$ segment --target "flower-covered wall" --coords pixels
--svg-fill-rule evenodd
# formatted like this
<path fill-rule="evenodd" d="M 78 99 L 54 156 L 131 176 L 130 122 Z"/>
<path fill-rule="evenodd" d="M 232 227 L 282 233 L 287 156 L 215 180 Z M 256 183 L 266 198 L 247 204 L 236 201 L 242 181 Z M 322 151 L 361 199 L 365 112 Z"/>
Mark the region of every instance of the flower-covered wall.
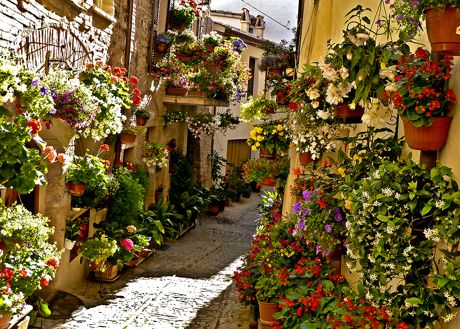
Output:
<path fill-rule="evenodd" d="M 365 8 L 370 8 L 373 12 L 368 12 L 368 16 L 372 19 L 382 2 L 391 3 L 395 1 L 362 0 L 344 1 L 325 0 L 323 1 L 300 1 L 303 5 L 302 23 L 299 37 L 300 41 L 299 56 L 299 71 L 302 71 L 303 65 L 312 63 L 316 61 L 324 61 L 327 51 L 327 43 L 329 39 L 334 43 L 340 43 L 347 25 L 345 15 L 353 8 L 359 5 Z M 457 114 L 458 104 L 450 109 L 449 116 L 453 117 L 446 143 L 439 152 L 431 152 L 428 156 L 436 156 L 439 163 L 452 169 L 454 177 L 458 180 L 460 176 L 460 151 L 457 145 L 457 135 L 460 128 L 460 118 Z M 448 85 L 456 94 L 460 96 L 460 82 L 459 78 L 460 62 L 459 57 L 454 57 L 452 75 Z M 424 31 L 415 38 L 416 43 L 408 43 L 412 51 L 421 46 L 430 51 L 430 45 L 426 34 L 425 21 L 422 25 Z M 426 157 L 426 152 L 410 149 L 406 143 L 403 149 L 403 157 L 407 157 L 412 152 L 412 159 L 417 162 Z M 343 136 L 353 136 L 366 129 L 366 125 L 359 124 L 352 128 L 348 128 L 343 131 Z M 460 317 L 456 316 L 452 321 L 443 324 L 442 328 L 451 329 L 460 327 Z M 289 214 L 295 202 L 286 192 L 284 212 Z M 291 171 L 300 166 L 295 153 L 291 151 Z M 399 119 L 399 127 L 398 131 L 400 136 L 405 135 L 401 119 Z M 290 179 L 287 184 L 287 190 L 293 186 L 293 175 L 290 175 Z M 342 266 L 342 273 L 348 273 L 346 267 Z M 397 40 L 398 36 L 393 33 L 392 40 Z M 379 36 L 378 40 L 385 40 L 384 36 Z M 418 5 L 419 1 L 414 1 L 414 6 Z M 355 281 L 356 277 L 349 281 Z M 334 157 L 337 155 L 329 154 Z"/>

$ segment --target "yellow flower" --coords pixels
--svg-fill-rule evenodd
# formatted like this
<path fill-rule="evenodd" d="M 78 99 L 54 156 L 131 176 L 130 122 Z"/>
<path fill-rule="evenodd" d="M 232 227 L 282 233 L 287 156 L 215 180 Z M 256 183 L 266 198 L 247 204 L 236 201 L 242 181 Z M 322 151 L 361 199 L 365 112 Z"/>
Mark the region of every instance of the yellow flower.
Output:
<path fill-rule="evenodd" d="M 254 139 L 257 134 L 257 133 L 254 129 L 250 131 L 250 136 Z"/>
<path fill-rule="evenodd" d="M 352 203 L 350 199 L 347 199 L 345 202 L 345 208 L 350 211 L 352 210 Z"/>
<path fill-rule="evenodd" d="M 256 142 L 255 145 L 258 149 L 260 147 L 260 143 L 258 142 Z"/>
<path fill-rule="evenodd" d="M 361 163 L 363 159 L 362 158 L 360 155 L 356 154 L 353 156 L 353 161 Z"/>
<path fill-rule="evenodd" d="M 278 133 L 280 134 L 278 135 L 283 136 L 284 134 L 284 132 L 282 131 Z"/>
<path fill-rule="evenodd" d="M 251 148 L 253 151 L 257 151 L 258 148 L 254 145 L 253 144 Z"/>
<path fill-rule="evenodd" d="M 281 125 L 279 125 L 275 128 L 279 131 L 283 130 L 283 126 Z"/>
<path fill-rule="evenodd" d="M 344 177 L 346 176 L 345 169 L 341 167 L 337 169 L 338 173 L 339 174 L 343 177 Z"/>
<path fill-rule="evenodd" d="M 258 136 L 257 136 L 256 140 L 259 141 L 260 141 L 264 140 L 264 136 L 260 135 Z"/>
<path fill-rule="evenodd" d="M 264 130 L 260 127 L 256 127 L 255 129 L 257 133 L 262 133 L 263 131 Z"/>

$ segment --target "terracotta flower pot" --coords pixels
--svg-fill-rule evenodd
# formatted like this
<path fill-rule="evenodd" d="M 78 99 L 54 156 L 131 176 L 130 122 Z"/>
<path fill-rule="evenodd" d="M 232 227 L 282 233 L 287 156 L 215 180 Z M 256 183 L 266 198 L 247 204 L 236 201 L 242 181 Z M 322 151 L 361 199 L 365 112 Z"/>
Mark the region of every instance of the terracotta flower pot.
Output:
<path fill-rule="evenodd" d="M 435 52 L 454 55 L 460 55 L 460 8 L 454 8 L 448 7 L 441 10 L 428 10 L 425 12 L 426 18 L 426 25 L 427 33 L 431 46 L 431 50 Z"/>
<path fill-rule="evenodd" d="M 136 116 L 136 124 L 140 126 L 145 126 L 148 120 L 147 118 Z"/>
<path fill-rule="evenodd" d="M 207 44 L 206 43 L 205 48 L 206 52 L 212 53 L 214 50 L 216 46 L 217 45 Z"/>
<path fill-rule="evenodd" d="M 83 195 L 85 189 L 85 185 L 84 183 L 80 183 L 68 182 L 67 186 L 68 188 L 69 193 L 74 196 L 79 196 Z"/>
<path fill-rule="evenodd" d="M 130 144 L 134 143 L 136 139 L 136 135 L 123 133 L 123 134 L 120 135 L 120 139 L 121 143 L 126 144 Z"/>
<path fill-rule="evenodd" d="M 351 110 L 348 104 L 346 103 L 341 103 L 337 105 L 336 105 L 334 109 L 334 112 L 335 118 L 343 120 L 346 123 L 360 123 L 362 117 L 364 113 L 364 108 L 358 105 L 355 110 Z"/>
<path fill-rule="evenodd" d="M 448 135 L 450 125 L 452 118 L 450 117 L 435 117 L 431 126 L 427 127 L 424 126 L 420 127 L 415 127 L 410 120 L 403 118 L 404 129 L 406 141 L 410 148 L 417 150 L 428 151 L 436 151 L 441 150 L 445 143 Z"/>
<path fill-rule="evenodd" d="M 299 160 L 300 164 L 305 165 L 309 164 L 309 163 L 313 162 L 312 155 L 310 152 L 303 152 L 299 153 Z"/>
<path fill-rule="evenodd" d="M 104 281 L 108 281 L 112 280 L 117 276 L 118 272 L 118 267 L 110 264 L 107 264 L 104 272 L 98 271 L 96 271 L 94 272 L 95 276 L 96 279 Z"/>
<path fill-rule="evenodd" d="M 162 42 L 158 43 L 157 41 L 156 46 L 156 51 L 160 53 L 164 53 L 165 52 L 167 48 L 167 44 Z"/>
<path fill-rule="evenodd" d="M 274 159 L 276 156 L 276 151 L 274 151 L 270 152 L 269 150 L 265 149 L 260 149 L 259 152 L 259 156 L 260 158 L 269 159 Z"/>
<path fill-rule="evenodd" d="M 268 303 L 260 301 L 258 301 L 259 309 L 259 320 L 262 325 L 269 326 L 274 326 L 279 323 L 277 321 L 273 316 L 273 314 L 279 312 L 279 310 L 278 303 Z"/>
<path fill-rule="evenodd" d="M 5 329 L 9 327 L 9 323 L 12 317 L 12 314 L 10 313 L 0 313 L 0 329 Z"/>
<path fill-rule="evenodd" d="M 167 87 L 166 89 L 166 93 L 167 95 L 180 96 L 187 96 L 188 92 L 188 90 L 184 88 L 180 87 Z"/>

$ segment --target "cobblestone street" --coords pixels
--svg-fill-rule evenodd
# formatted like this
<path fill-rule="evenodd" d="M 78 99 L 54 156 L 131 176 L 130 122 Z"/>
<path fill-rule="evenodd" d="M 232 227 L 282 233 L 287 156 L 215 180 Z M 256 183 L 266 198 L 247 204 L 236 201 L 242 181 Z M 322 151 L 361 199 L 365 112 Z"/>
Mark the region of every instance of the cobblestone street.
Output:
<path fill-rule="evenodd" d="M 244 254 L 248 247 L 255 230 L 259 197 L 254 193 L 250 199 L 245 199 L 228 207 L 216 217 L 205 217 L 187 234 L 180 240 L 168 244 L 161 250 L 157 250 L 150 258 L 140 265 L 121 274 L 120 278 L 112 284 L 92 282 L 69 292 L 83 303 L 72 315 L 69 319 L 57 315 L 43 321 L 42 328 L 141 328 L 164 329 L 173 328 L 204 329 L 226 329 L 239 328 L 248 323 L 249 311 L 239 305 L 229 276 L 239 264 L 239 257 Z M 66 314 L 61 308 L 65 308 L 66 300 L 62 298 L 51 305 L 54 314 Z"/>

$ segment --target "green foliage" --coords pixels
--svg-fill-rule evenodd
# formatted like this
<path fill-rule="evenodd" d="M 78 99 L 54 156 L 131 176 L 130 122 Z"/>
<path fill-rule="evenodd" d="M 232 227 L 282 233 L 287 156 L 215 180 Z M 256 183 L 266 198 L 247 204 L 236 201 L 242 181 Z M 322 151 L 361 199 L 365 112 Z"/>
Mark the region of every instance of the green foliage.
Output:
<path fill-rule="evenodd" d="M 141 217 L 141 221 L 148 232 L 149 230 L 158 231 L 158 226 L 156 222 L 160 223 L 164 230 L 163 234 L 165 238 L 173 240 L 177 238 L 178 234 L 178 225 L 182 220 L 182 215 L 178 214 L 174 209 L 174 206 L 160 198 L 156 203 L 151 205 L 148 212 L 144 213 Z M 153 228 L 149 227 L 153 226 Z"/>
<path fill-rule="evenodd" d="M 134 223 L 143 208 L 144 196 L 145 191 L 142 185 L 133 176 L 133 172 L 125 168 L 121 167 L 116 170 L 114 174 L 119 183 L 119 187 L 112 200 L 109 207 L 108 218 L 112 221 L 116 221 L 128 225 Z"/>
<path fill-rule="evenodd" d="M 115 254 L 118 250 L 117 241 L 113 239 L 109 239 L 105 234 L 99 234 L 101 235 L 90 237 L 82 244 L 81 249 L 82 255 L 89 261 L 91 269 L 96 269 L 101 271 L 105 271 L 106 267 L 106 263 L 107 259 Z"/>
<path fill-rule="evenodd" d="M 107 192 L 107 187 L 106 185 L 108 177 L 106 173 L 106 166 L 104 160 L 96 156 L 86 154 L 84 157 L 75 156 L 73 162 L 70 163 L 66 171 L 65 176 L 67 182 L 80 183 L 84 183 L 87 188 L 94 191 L 97 190 L 104 190 L 104 194 L 108 193 Z"/>
<path fill-rule="evenodd" d="M 170 155 L 170 167 L 171 177 L 170 188 L 169 192 L 170 202 L 175 205 L 180 198 L 181 194 L 185 191 L 191 193 L 194 186 L 196 186 L 196 179 L 193 171 L 193 167 L 187 158 L 179 151 L 173 151 Z"/>
<path fill-rule="evenodd" d="M 266 98 L 264 94 L 259 94 L 254 98 L 251 96 L 249 96 L 248 102 L 241 105 L 241 112 L 240 114 L 243 121 L 247 122 L 251 122 L 255 120 L 262 119 L 268 116 L 269 113 L 276 111 L 279 107 L 276 101 L 271 99 Z"/>
<path fill-rule="evenodd" d="M 46 184 L 45 175 L 47 168 L 38 150 L 29 148 L 26 146 L 32 139 L 31 133 L 27 125 L 27 120 L 21 116 L 16 116 L 13 121 L 5 117 L 0 117 L 0 185 L 12 188 L 20 193 L 28 193 L 32 191 L 36 185 L 42 185 Z"/>

